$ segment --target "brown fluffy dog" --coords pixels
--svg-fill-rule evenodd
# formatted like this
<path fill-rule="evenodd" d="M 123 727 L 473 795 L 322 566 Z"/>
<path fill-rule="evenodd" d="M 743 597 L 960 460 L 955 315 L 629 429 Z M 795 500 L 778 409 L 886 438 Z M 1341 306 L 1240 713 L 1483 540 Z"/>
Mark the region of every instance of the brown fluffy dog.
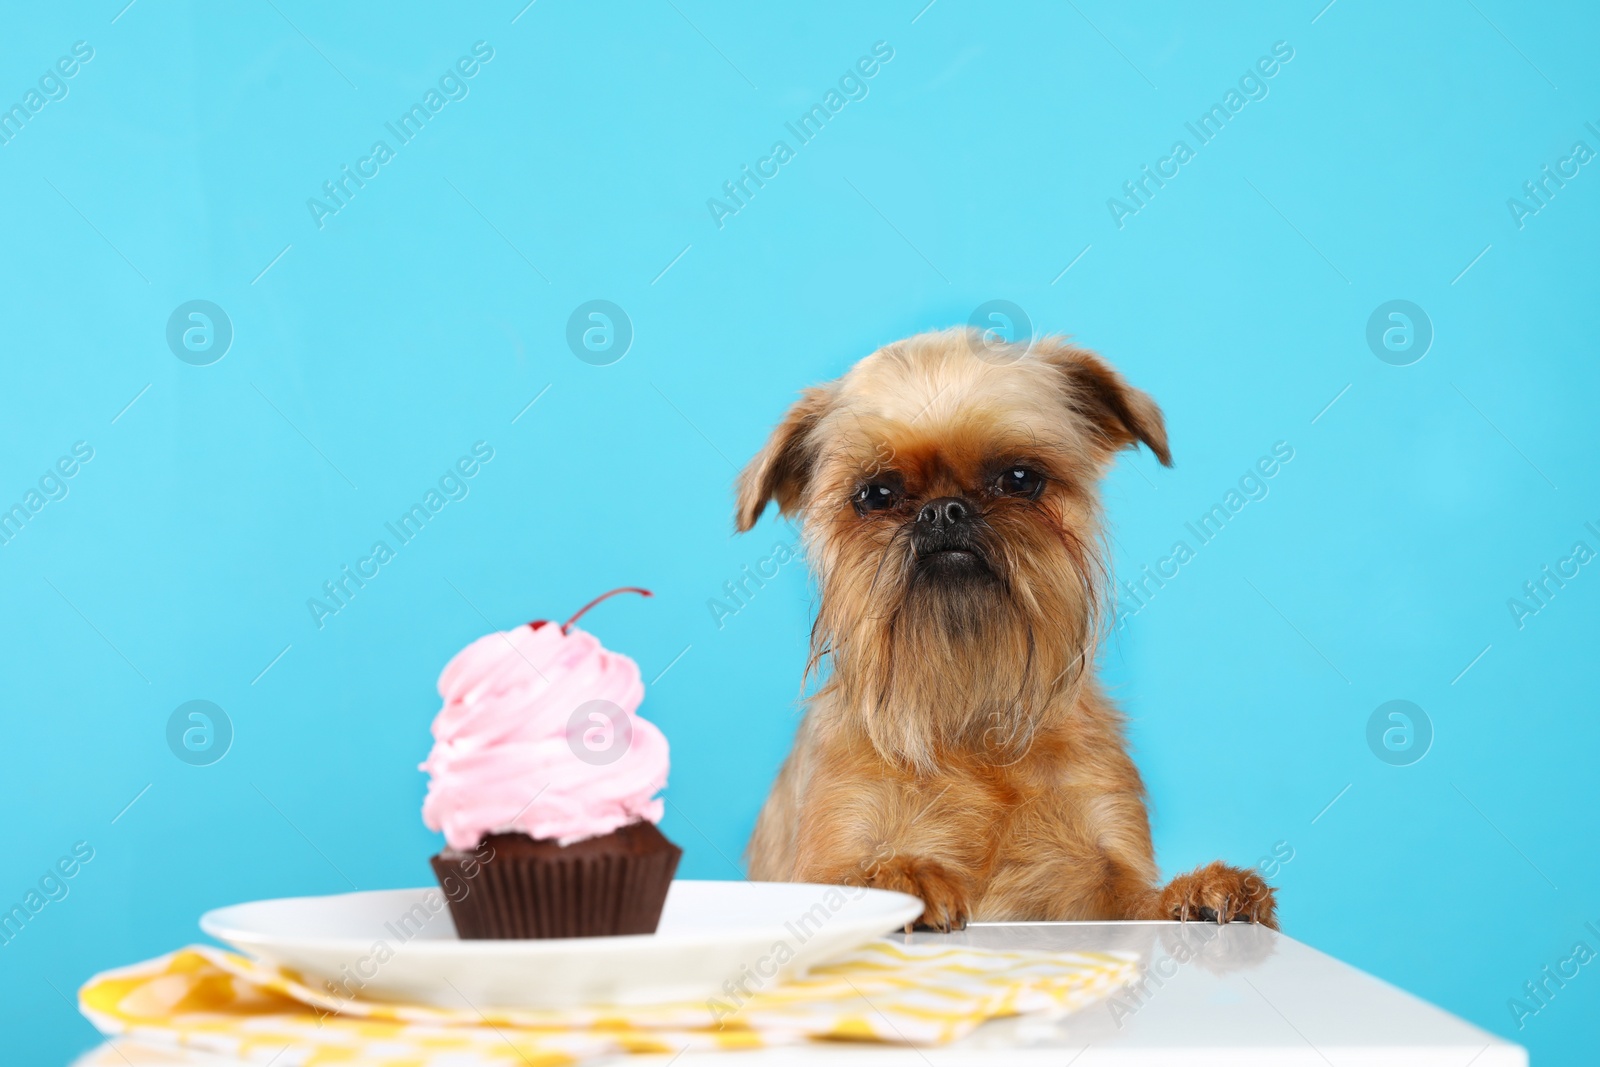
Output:
<path fill-rule="evenodd" d="M 1026 347 L 993 344 L 973 330 L 922 334 L 880 349 L 835 382 L 807 389 L 738 481 L 736 525 L 748 531 L 772 499 L 785 514 L 798 516 L 822 597 L 812 639 L 812 669 L 832 661 L 761 814 L 748 850 L 752 879 L 866 885 L 912 893 L 924 902 L 922 926 L 957 930 L 969 920 L 1244 919 L 1275 925 L 1274 893 L 1255 873 L 1215 863 L 1159 886 L 1140 777 L 1127 752 L 1122 718 L 1092 678 L 1107 583 L 1097 486 L 1119 449 L 1143 442 L 1163 464 L 1171 464 L 1162 415 L 1152 400 L 1091 353 L 1050 338 Z"/>

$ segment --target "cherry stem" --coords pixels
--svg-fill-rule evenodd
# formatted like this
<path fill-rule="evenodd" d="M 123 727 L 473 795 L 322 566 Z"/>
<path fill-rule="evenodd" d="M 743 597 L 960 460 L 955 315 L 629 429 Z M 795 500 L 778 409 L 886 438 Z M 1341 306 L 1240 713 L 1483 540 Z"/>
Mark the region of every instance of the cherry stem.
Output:
<path fill-rule="evenodd" d="M 585 605 L 580 609 L 560 627 L 564 636 L 569 629 L 580 617 L 600 603 L 613 596 L 622 593 L 634 593 L 648 598 L 654 595 L 651 591 L 637 587 L 619 587 L 598 596 Z"/>

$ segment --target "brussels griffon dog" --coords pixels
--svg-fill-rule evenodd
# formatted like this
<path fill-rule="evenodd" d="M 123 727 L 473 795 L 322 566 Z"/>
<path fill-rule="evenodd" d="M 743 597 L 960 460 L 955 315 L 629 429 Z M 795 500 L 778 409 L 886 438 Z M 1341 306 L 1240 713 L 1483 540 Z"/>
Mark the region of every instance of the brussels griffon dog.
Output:
<path fill-rule="evenodd" d="M 1097 485 L 1120 449 L 1142 443 L 1164 464 L 1171 465 L 1163 417 L 1155 403 L 1093 354 L 1056 339 L 1006 346 L 968 329 L 915 336 L 873 352 L 837 381 L 807 389 L 737 481 L 736 525 L 748 531 L 771 500 L 798 522 L 821 591 L 808 672 L 829 663 L 753 833 L 748 856 L 752 879 L 874 886 L 913 894 L 925 904 L 919 925 L 938 930 L 960 929 L 967 921 L 1152 919 L 1275 922 L 1275 893 L 1255 872 L 1214 863 L 1159 885 L 1141 779 L 1127 751 L 1122 717 L 1092 677 L 1108 586 Z"/>

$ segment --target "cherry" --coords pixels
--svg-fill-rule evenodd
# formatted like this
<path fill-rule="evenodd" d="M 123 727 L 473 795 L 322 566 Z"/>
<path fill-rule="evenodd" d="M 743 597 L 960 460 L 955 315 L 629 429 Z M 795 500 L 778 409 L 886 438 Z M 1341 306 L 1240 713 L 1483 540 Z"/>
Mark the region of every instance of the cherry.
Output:
<path fill-rule="evenodd" d="M 573 624 L 584 614 L 603 601 L 620 593 L 635 593 L 645 597 L 653 597 L 653 593 L 649 590 L 637 587 L 621 587 L 609 591 L 595 598 L 581 608 L 559 628 L 564 636 Z M 548 624 L 550 620 L 533 620 L 528 624 L 530 628 L 536 630 L 543 626 Z"/>

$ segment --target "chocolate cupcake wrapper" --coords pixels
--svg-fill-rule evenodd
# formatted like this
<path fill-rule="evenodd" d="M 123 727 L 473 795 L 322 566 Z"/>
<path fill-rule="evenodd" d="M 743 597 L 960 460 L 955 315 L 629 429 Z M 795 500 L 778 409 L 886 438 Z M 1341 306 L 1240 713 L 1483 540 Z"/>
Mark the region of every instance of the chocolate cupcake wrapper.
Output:
<path fill-rule="evenodd" d="M 492 859 L 483 862 L 468 854 L 440 853 L 430 861 L 441 885 L 467 886 L 467 891 L 449 903 L 458 936 L 463 939 L 519 939 L 605 936 L 654 933 L 682 851 L 662 836 L 658 846 L 642 851 L 598 853 L 585 849 L 566 855 L 519 855 L 510 849 L 497 849 Z"/>

